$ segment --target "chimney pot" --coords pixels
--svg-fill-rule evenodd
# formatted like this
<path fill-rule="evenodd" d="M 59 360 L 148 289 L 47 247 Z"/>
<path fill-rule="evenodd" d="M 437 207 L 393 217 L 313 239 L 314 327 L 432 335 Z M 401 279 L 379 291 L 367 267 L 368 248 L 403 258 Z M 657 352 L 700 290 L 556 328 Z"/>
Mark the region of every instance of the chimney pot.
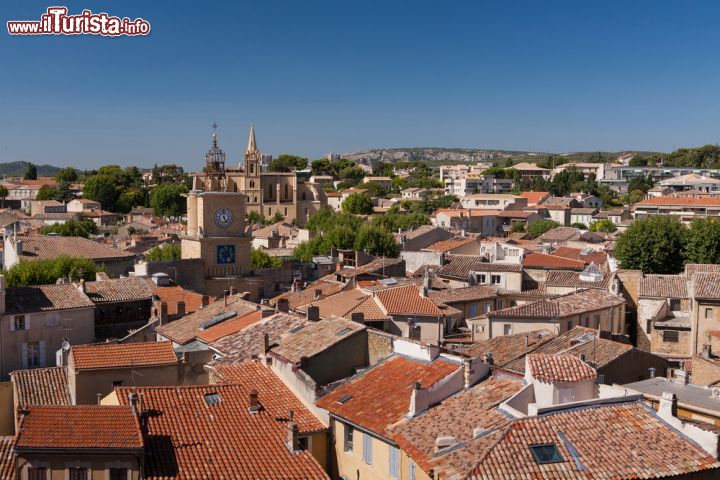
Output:
<path fill-rule="evenodd" d="M 251 414 L 257 413 L 260 409 L 260 407 L 257 390 L 253 389 L 249 391 L 249 405 L 248 409 Z"/>
<path fill-rule="evenodd" d="M 357 323 L 364 325 L 364 313 L 362 312 L 353 312 L 351 315 L 351 321 Z"/>
<path fill-rule="evenodd" d="M 201 301 L 202 306 L 208 306 L 209 304 L 209 296 L 207 295 L 203 295 Z"/>
<path fill-rule="evenodd" d="M 282 298 L 284 299 L 279 299 L 276 304 L 276 307 L 278 311 L 286 313 L 289 312 L 289 300 L 286 298 Z"/>
<path fill-rule="evenodd" d="M 311 321 L 318 321 L 320 320 L 319 307 L 317 306 L 309 306 L 307 309 L 307 319 Z"/>
<path fill-rule="evenodd" d="M 261 356 L 267 354 L 267 353 L 270 349 L 269 335 L 267 333 L 263 333 L 261 337 L 260 344 L 260 354 Z"/>
<path fill-rule="evenodd" d="M 161 302 L 160 307 L 160 324 L 163 325 L 167 323 L 168 323 L 168 306 L 166 302 Z"/>
<path fill-rule="evenodd" d="M 228 302 L 229 290 L 225 289 L 223 293 L 224 299 L 224 305 L 227 306 L 228 304 Z"/>
<path fill-rule="evenodd" d="M 314 296 L 315 300 L 319 300 L 321 298 L 322 294 L 322 289 L 315 289 L 314 294 Z"/>
<path fill-rule="evenodd" d="M 656 373 L 656 369 L 653 367 L 651 367 L 647 370 L 649 370 L 649 378 L 655 378 Z"/>
<path fill-rule="evenodd" d="M 186 313 L 186 309 L 185 302 L 183 301 L 178 301 L 177 304 L 177 314 L 178 318 L 184 317 Z"/>

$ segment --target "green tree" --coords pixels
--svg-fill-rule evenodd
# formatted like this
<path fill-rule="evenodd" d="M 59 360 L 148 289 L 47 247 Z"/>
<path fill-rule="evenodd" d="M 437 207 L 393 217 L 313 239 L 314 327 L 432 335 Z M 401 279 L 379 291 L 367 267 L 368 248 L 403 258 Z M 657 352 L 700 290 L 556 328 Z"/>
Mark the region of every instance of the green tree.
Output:
<path fill-rule="evenodd" d="M 342 204 L 342 211 L 355 214 L 371 214 L 373 210 L 373 203 L 371 198 L 366 193 L 353 193 L 347 197 L 345 201 Z"/>
<path fill-rule="evenodd" d="M 363 188 L 367 189 L 373 196 L 383 198 L 387 197 L 388 193 L 389 193 L 387 189 L 381 185 L 373 182 L 363 183 Z"/>
<path fill-rule="evenodd" d="M 51 233 L 55 233 L 61 236 L 78 237 L 88 238 L 91 234 L 96 235 L 99 231 L 97 225 L 91 219 L 83 219 L 78 221 L 70 220 L 60 224 L 55 224 L 46 226 L 41 229 L 41 234 L 46 235 Z"/>
<path fill-rule="evenodd" d="M 149 261 L 176 260 L 181 259 L 181 248 L 180 244 L 163 244 L 165 245 L 156 246 L 149 250 L 145 255 L 145 259 Z"/>
<path fill-rule="evenodd" d="M 641 191 L 645 193 L 654 186 L 654 182 L 651 175 L 645 176 L 642 175 L 631 179 L 628 184 L 628 191 Z"/>
<path fill-rule="evenodd" d="M 279 211 L 275 213 L 271 220 L 271 223 L 277 223 L 281 222 L 285 220 L 285 218 Z"/>
<path fill-rule="evenodd" d="M 256 211 L 251 211 L 247 213 L 246 217 L 249 224 L 260 224 L 264 223 L 264 219 L 263 215 Z"/>
<path fill-rule="evenodd" d="M 330 174 L 331 175 L 334 173 L 331 167 L 331 162 L 325 158 L 320 158 L 322 159 L 315 160 L 311 162 L 312 175 L 326 175 Z"/>
<path fill-rule="evenodd" d="M 547 220 L 540 220 L 533 223 L 527 227 L 527 232 L 532 239 L 536 238 L 542 235 L 548 231 L 559 226 L 559 223 L 555 221 L 545 219 Z"/>
<path fill-rule="evenodd" d="M 690 226 L 686 236 L 686 243 L 684 251 L 686 263 L 715 264 L 720 264 L 720 223 L 715 219 L 707 218 L 705 219 L 694 219 Z"/>
<path fill-rule="evenodd" d="M 304 169 L 307 167 L 308 159 L 294 155 L 286 154 L 282 154 L 272 160 L 268 166 L 268 170 L 274 172 L 291 172 Z"/>
<path fill-rule="evenodd" d="M 163 183 L 153 188 L 150 192 L 150 205 L 153 209 L 155 214 L 165 217 L 178 217 L 182 215 L 186 212 L 186 200 L 184 196 L 187 192 L 184 185 L 175 183 Z"/>
<path fill-rule="evenodd" d="M 583 223 L 579 222 L 575 222 L 570 225 L 571 227 L 576 228 L 583 230 L 585 230 L 589 228 Z"/>
<path fill-rule="evenodd" d="M 354 246 L 356 250 L 365 250 L 370 254 L 375 256 L 396 257 L 399 255 L 399 246 L 396 242 L 393 235 L 384 229 L 368 224 L 364 224 L 359 230 L 356 237 Z"/>
<path fill-rule="evenodd" d="M 36 200 L 40 201 L 55 200 L 59 192 L 57 188 L 47 185 L 42 185 L 38 191 L 36 196 Z"/>
<path fill-rule="evenodd" d="M 524 233 L 526 230 L 524 223 L 517 221 L 516 221 L 512 223 L 511 229 L 511 233 Z"/>
<path fill-rule="evenodd" d="M 641 270 L 645 273 L 664 274 L 676 274 L 683 270 L 683 250 L 687 235 L 687 230 L 676 217 L 658 215 L 644 219 L 640 219 L 631 224 L 625 232 L 620 235 L 616 245 L 615 253 L 622 269 L 636 269 Z"/>
<path fill-rule="evenodd" d="M 63 182 L 70 183 L 78 181 L 78 175 L 77 170 L 71 167 L 61 169 L 56 176 L 56 181 L 63 183 Z"/>
<path fill-rule="evenodd" d="M 278 268 L 282 267 L 283 263 L 281 259 L 279 258 L 272 257 L 265 252 L 259 249 L 252 249 L 251 254 L 251 269 L 255 270 L 257 269 Z"/>
<path fill-rule="evenodd" d="M 37 178 L 37 169 L 36 167 L 33 163 L 29 163 L 24 174 L 24 179 L 27 180 L 36 180 Z"/>
<path fill-rule="evenodd" d="M 94 280 L 98 271 L 103 271 L 104 267 L 99 267 L 90 259 L 61 256 L 54 259 L 40 260 L 22 260 L 5 272 L 8 287 L 14 288 L 23 286 L 52 284 L 61 278 L 73 281 L 86 280 Z"/>
<path fill-rule="evenodd" d="M 600 232 L 611 233 L 617 231 L 617 228 L 613 222 L 608 219 L 601 219 L 590 224 L 589 230 L 595 232 Z"/>

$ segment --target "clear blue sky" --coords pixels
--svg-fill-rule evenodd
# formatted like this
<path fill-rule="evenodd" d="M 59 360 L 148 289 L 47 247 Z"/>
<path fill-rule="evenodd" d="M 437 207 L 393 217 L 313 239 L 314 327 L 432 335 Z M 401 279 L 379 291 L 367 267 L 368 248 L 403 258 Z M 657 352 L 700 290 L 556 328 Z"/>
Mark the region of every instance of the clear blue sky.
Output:
<path fill-rule="evenodd" d="M 718 113 L 720 109 L 720 39 L 716 25 L 720 7 L 717 1 L 466 1 L 273 1 L 131 1 L 37 2 L 33 0 L 3 0 L 0 9 L 0 162 L 20 160 L 88 168 L 111 163 L 146 166 L 171 162 L 198 169 L 209 144 L 212 121 L 218 121 L 221 145 L 233 165 L 241 161 L 250 122 L 255 122 L 260 150 L 271 153 L 295 153 L 314 158 L 331 151 L 342 152 L 381 147 L 433 146 L 551 151 L 645 149 L 662 151 L 720 141 Z M 86 8 L 151 21 L 152 33 L 147 37 L 9 37 L 5 25 L 6 20 L 38 19 L 48 5 L 68 5 L 71 14 Z"/>

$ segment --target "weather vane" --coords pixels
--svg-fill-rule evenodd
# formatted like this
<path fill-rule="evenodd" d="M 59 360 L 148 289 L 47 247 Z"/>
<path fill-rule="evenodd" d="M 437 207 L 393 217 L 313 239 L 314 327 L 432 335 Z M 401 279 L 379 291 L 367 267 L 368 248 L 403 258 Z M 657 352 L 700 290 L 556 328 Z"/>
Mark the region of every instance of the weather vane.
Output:
<path fill-rule="evenodd" d="M 214 130 L 216 130 L 218 126 L 219 125 L 215 122 L 214 121 L 212 125 L 211 125 Z"/>

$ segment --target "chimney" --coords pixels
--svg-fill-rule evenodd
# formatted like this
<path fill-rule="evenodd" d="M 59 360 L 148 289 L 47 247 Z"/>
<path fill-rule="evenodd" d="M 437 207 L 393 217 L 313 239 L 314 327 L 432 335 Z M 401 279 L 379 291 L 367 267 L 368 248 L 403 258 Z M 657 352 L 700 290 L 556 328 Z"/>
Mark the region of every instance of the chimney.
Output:
<path fill-rule="evenodd" d="M 237 295 L 238 291 L 238 289 L 234 286 L 230 288 L 230 295 Z"/>
<path fill-rule="evenodd" d="M 485 355 L 485 362 L 489 364 L 489 365 L 493 365 L 494 364 L 494 360 L 493 355 L 491 352 L 487 352 Z"/>
<path fill-rule="evenodd" d="M 427 298 L 428 294 L 428 288 L 424 285 L 423 285 L 420 291 L 420 293 L 421 297 L 426 298 Z"/>
<path fill-rule="evenodd" d="M 656 373 L 656 369 L 653 367 L 651 367 L 647 370 L 649 370 L 649 378 L 655 378 Z"/>
<path fill-rule="evenodd" d="M 319 308 L 318 306 L 314 306 L 310 305 L 312 306 L 308 306 L 306 316 L 308 320 L 313 321 L 319 321 L 320 319 Z"/>
<path fill-rule="evenodd" d="M 276 304 L 276 308 L 279 312 L 283 312 L 285 313 L 289 312 L 289 300 L 286 298 L 282 298 L 284 299 L 279 299 Z"/>
<path fill-rule="evenodd" d="M 178 301 L 177 304 L 177 317 L 180 318 L 185 316 L 186 312 L 185 302 L 183 301 Z"/>
<path fill-rule="evenodd" d="M 230 293 L 228 289 L 223 290 L 224 304 L 226 307 L 228 304 L 228 299 L 229 293 Z"/>
<path fill-rule="evenodd" d="M 300 450 L 299 435 L 299 429 L 298 425 L 294 421 L 294 415 L 293 411 L 289 411 L 288 416 L 289 420 L 287 426 L 287 446 L 290 451 L 294 453 Z"/>
<path fill-rule="evenodd" d="M 314 294 L 314 298 L 315 300 L 319 300 L 321 298 L 322 294 L 322 289 L 315 289 Z"/>
<path fill-rule="evenodd" d="M 130 392 L 128 396 L 129 401 L 133 415 L 138 416 L 139 414 L 139 394 L 135 392 Z"/>
<path fill-rule="evenodd" d="M 261 312 L 262 318 L 266 318 L 275 314 L 276 312 L 275 310 L 264 308 L 266 309 L 262 309 L 262 314 Z"/>
<path fill-rule="evenodd" d="M 269 336 L 267 333 L 263 333 L 260 340 L 260 355 L 263 356 L 270 350 Z"/>
<path fill-rule="evenodd" d="M 86 293 L 86 288 L 85 281 L 84 279 L 80 279 L 79 283 L 79 287 L 78 287 L 81 292 Z"/>
<path fill-rule="evenodd" d="M 463 366 L 464 388 L 467 389 L 472 385 L 473 381 L 473 374 L 475 373 L 472 363 L 472 359 L 466 357 L 463 361 Z"/>
<path fill-rule="evenodd" d="M 668 392 L 663 392 L 661 397 L 659 406 L 658 413 L 662 418 L 668 418 L 669 416 L 676 417 L 677 415 L 677 397 L 674 393 Z"/>
<path fill-rule="evenodd" d="M 207 295 L 203 295 L 201 301 L 201 305 L 204 307 L 209 305 L 209 296 Z"/>
<path fill-rule="evenodd" d="M 364 313 L 362 312 L 353 312 L 351 315 L 351 321 L 359 324 L 364 325 Z"/>
<path fill-rule="evenodd" d="M 704 344 L 703 347 L 701 356 L 706 359 L 709 359 L 711 354 L 711 345 L 707 344 Z"/>
<path fill-rule="evenodd" d="M 168 323 L 168 306 L 166 302 L 161 302 L 160 305 L 160 324 L 163 325 Z"/>
<path fill-rule="evenodd" d="M 248 409 L 251 414 L 254 414 L 260 411 L 260 407 L 257 390 L 253 389 L 249 391 L 249 404 Z"/>
<path fill-rule="evenodd" d="M 586 357 L 585 354 L 581 354 L 580 353 L 579 358 L 582 362 L 585 362 L 586 361 Z"/>
<path fill-rule="evenodd" d="M 437 436 L 435 442 L 435 446 L 434 451 L 436 453 L 449 448 L 456 444 L 456 440 L 454 436 Z"/>

